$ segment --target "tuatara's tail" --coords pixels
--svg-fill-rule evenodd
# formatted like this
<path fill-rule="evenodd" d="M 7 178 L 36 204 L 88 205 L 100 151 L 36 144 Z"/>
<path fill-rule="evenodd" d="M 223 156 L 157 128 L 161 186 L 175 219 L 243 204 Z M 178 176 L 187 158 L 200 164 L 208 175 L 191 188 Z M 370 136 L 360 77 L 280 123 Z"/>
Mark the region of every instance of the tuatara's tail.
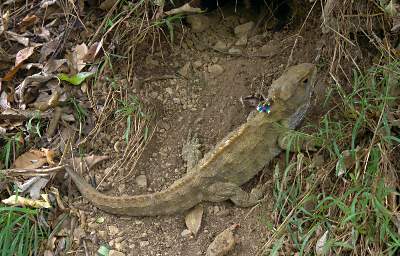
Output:
<path fill-rule="evenodd" d="M 96 206 L 106 212 L 119 215 L 140 216 L 147 216 L 166 215 L 181 212 L 190 208 L 201 202 L 202 198 L 202 193 L 196 189 L 193 185 L 189 177 L 184 177 L 173 184 L 165 190 L 150 194 L 134 196 L 123 196 L 119 197 L 115 196 L 110 196 L 100 193 L 91 186 L 78 174 L 70 168 L 66 168 L 66 170 L 82 195 L 84 197 Z"/>

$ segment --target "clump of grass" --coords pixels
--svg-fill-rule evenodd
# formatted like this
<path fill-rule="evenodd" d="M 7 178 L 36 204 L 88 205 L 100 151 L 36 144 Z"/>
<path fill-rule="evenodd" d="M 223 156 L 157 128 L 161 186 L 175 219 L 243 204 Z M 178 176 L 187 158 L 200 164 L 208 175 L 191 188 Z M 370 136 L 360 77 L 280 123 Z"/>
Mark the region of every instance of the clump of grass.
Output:
<path fill-rule="evenodd" d="M 10 137 L 5 137 L 5 136 L 0 138 L 0 145 L 2 145 L 2 147 L 0 151 L 0 161 L 4 164 L 5 168 L 9 168 L 13 160 L 18 154 L 21 148 L 22 133 L 18 133 Z"/>
<path fill-rule="evenodd" d="M 41 247 L 41 243 L 47 236 L 47 229 L 39 224 L 38 218 L 38 210 L 34 210 L 26 208 L 12 207 L 4 207 L 0 206 L 0 249 L 1 255 L 38 255 Z"/>
<path fill-rule="evenodd" d="M 129 141 L 129 135 L 131 134 L 132 126 L 132 119 L 136 116 L 139 118 L 143 118 L 145 117 L 145 113 L 143 112 L 143 108 L 138 98 L 134 96 L 130 96 L 127 100 L 119 100 L 119 108 L 115 111 L 116 115 L 120 116 L 126 119 L 126 128 L 124 134 L 124 138 L 127 144 Z M 145 140 L 148 137 L 146 136 Z"/>
<path fill-rule="evenodd" d="M 287 256 L 295 252 L 299 255 L 308 255 L 317 253 L 321 255 L 395 255 L 400 251 L 400 235 L 397 228 L 396 214 L 399 210 L 396 200 L 399 181 L 397 171 L 398 165 L 395 155 L 400 142 L 399 128 L 395 116 L 397 109 L 396 103 L 400 94 L 399 76 L 400 78 L 400 61 L 384 66 L 377 66 L 371 69 L 364 75 L 354 71 L 352 88 L 348 90 L 340 85 L 335 85 L 330 95 L 336 95 L 335 99 L 340 99 L 339 103 L 324 116 L 315 132 L 314 137 L 322 146 L 321 151 L 309 157 L 299 153 L 284 170 L 278 168 L 275 172 L 275 218 L 271 228 L 274 234 L 264 247 L 272 255 L 276 255 L 280 252 Z M 323 163 L 318 163 L 318 159 L 324 158 Z"/>

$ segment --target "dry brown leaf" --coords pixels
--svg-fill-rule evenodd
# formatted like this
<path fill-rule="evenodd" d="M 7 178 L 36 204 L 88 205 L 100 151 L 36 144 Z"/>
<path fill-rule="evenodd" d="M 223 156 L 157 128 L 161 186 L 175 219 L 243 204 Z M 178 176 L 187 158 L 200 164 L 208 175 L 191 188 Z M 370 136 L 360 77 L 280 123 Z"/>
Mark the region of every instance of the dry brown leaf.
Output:
<path fill-rule="evenodd" d="M 324 251 L 324 247 L 326 244 L 328 236 L 328 231 L 324 231 L 326 232 L 320 237 L 316 243 L 315 250 L 316 255 L 319 256 L 325 255 Z"/>
<path fill-rule="evenodd" d="M 100 42 L 96 42 L 92 44 L 89 48 L 88 52 L 86 54 L 83 58 L 83 61 L 88 62 L 94 62 L 98 54 L 102 48 L 103 43 L 103 39 L 102 38 Z"/>
<path fill-rule="evenodd" d="M 40 5 L 41 8 L 47 8 L 52 5 L 56 3 L 57 0 L 42 0 L 41 4 Z"/>
<path fill-rule="evenodd" d="M 73 71 L 74 74 L 79 73 L 86 65 L 86 61 L 85 63 L 84 58 L 88 52 L 88 48 L 85 43 L 80 44 L 82 45 L 77 45 L 74 49 L 72 54 L 72 58 L 71 62 Z"/>
<path fill-rule="evenodd" d="M 39 60 L 40 63 L 44 62 L 50 54 L 54 53 L 57 49 L 60 43 L 60 37 L 58 37 L 44 44 L 41 49 L 40 54 L 41 56 Z"/>
<path fill-rule="evenodd" d="M 33 25 L 39 21 L 39 18 L 35 15 L 28 15 L 23 18 L 23 19 L 18 25 L 20 26 L 20 30 L 21 32 L 25 32 L 27 28 Z"/>
<path fill-rule="evenodd" d="M 25 184 L 18 185 L 19 191 L 22 195 L 22 193 L 28 193 L 29 191 L 30 198 L 36 200 L 40 198 L 40 193 L 41 189 L 45 187 L 49 180 L 49 179 L 37 176 L 35 177 L 33 177 L 28 180 L 23 183 Z"/>
<path fill-rule="evenodd" d="M 43 72 L 48 74 L 53 73 L 59 70 L 63 65 L 67 63 L 67 60 L 65 59 L 61 59 L 57 60 L 53 59 L 49 59 L 46 63 L 43 69 Z M 65 73 L 66 73 L 66 71 L 62 72 Z"/>
<path fill-rule="evenodd" d="M 26 98 L 24 94 L 25 94 L 26 89 L 31 86 L 39 86 L 40 84 L 48 81 L 54 77 L 53 75 L 45 74 L 38 73 L 31 76 L 26 77 L 23 82 L 16 87 L 15 95 L 16 95 L 19 102 L 24 103 L 25 103 L 23 99 Z"/>
<path fill-rule="evenodd" d="M 10 39 L 19 43 L 26 47 L 28 47 L 29 43 L 29 38 L 26 37 L 22 35 L 20 35 L 11 31 L 5 31 L 5 32 L 9 37 Z"/>
<path fill-rule="evenodd" d="M 2 200 L 3 203 L 7 205 L 18 206 L 26 207 L 39 208 L 51 208 L 47 194 L 41 194 L 42 199 L 44 200 L 37 200 L 29 199 L 24 197 L 13 195 L 6 199 Z"/>
<path fill-rule="evenodd" d="M 185 222 L 188 229 L 189 230 L 196 236 L 201 226 L 202 218 L 204 210 L 203 206 L 201 205 L 197 205 L 197 206 L 190 210 L 186 216 L 185 217 Z"/>
<path fill-rule="evenodd" d="M 19 156 L 15 161 L 13 165 L 14 168 L 27 169 L 36 169 L 41 167 L 46 164 L 54 164 L 53 158 L 55 154 L 54 151 L 46 149 L 39 150 L 37 149 L 31 149 L 31 150 Z"/>
<path fill-rule="evenodd" d="M 44 92 L 40 93 L 38 97 L 34 103 L 32 103 L 32 106 L 36 109 L 41 111 L 45 111 L 51 108 L 55 107 L 59 105 L 59 101 L 60 97 L 61 96 L 59 91 L 55 90 L 49 95 L 47 92 Z"/>
<path fill-rule="evenodd" d="M 40 26 L 42 27 L 35 27 L 34 30 L 35 35 L 36 35 L 41 38 L 48 42 L 50 39 L 50 32 L 47 28 Z"/>
<path fill-rule="evenodd" d="M 0 95 L 0 109 L 3 110 L 10 108 L 11 108 L 11 106 L 8 99 L 8 95 L 4 90 Z M 1 81 L 0 80 L 0 86 L 1 85 Z M 1 86 L 0 87 L 1 90 Z"/>
<path fill-rule="evenodd" d="M 8 10 L 1 16 L 0 29 L 0 34 L 4 33 L 3 32 L 8 30 L 9 21 L 10 15 L 10 11 Z"/>
<path fill-rule="evenodd" d="M 14 77 L 17 72 L 21 67 L 24 61 L 26 60 L 33 54 L 35 47 L 28 47 L 18 51 L 18 53 L 16 55 L 15 64 L 13 68 L 4 76 L 3 80 L 5 81 L 9 81 Z"/>

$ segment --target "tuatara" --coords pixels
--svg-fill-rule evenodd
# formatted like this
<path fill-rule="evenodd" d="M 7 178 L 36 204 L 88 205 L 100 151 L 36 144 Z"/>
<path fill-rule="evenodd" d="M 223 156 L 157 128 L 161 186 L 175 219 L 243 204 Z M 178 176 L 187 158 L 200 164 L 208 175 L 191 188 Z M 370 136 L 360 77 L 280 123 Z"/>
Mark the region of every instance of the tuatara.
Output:
<path fill-rule="evenodd" d="M 239 187 L 255 176 L 264 166 L 286 148 L 283 142 L 288 130 L 296 128 L 304 117 L 309 106 L 316 75 L 316 68 L 313 64 L 303 63 L 289 68 L 276 80 L 272 84 L 268 92 L 268 97 L 272 100 L 270 114 L 258 112 L 249 116 L 247 122 L 231 132 L 210 151 L 183 177 L 175 182 L 168 188 L 162 191 L 143 195 L 118 197 L 105 195 L 97 191 L 87 183 L 84 179 L 71 169 L 67 167 L 67 171 L 80 192 L 83 196 L 99 208 L 109 213 L 121 215 L 142 216 L 166 215 L 184 211 L 203 201 L 219 202 L 230 199 L 236 206 L 248 207 L 258 203 L 260 195 L 260 190 L 256 189 L 249 193 Z"/>

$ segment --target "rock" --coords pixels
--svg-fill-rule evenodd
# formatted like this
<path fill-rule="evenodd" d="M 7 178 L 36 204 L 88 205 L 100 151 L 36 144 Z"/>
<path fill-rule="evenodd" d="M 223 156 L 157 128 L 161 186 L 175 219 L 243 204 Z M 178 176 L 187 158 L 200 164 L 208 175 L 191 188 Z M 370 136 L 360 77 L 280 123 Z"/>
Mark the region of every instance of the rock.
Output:
<path fill-rule="evenodd" d="M 117 242 L 116 241 L 114 246 L 116 250 L 121 251 L 123 250 L 123 246 L 122 243 Z"/>
<path fill-rule="evenodd" d="M 240 38 L 241 36 L 246 35 L 251 31 L 255 24 L 253 21 L 251 21 L 246 23 L 245 23 L 235 27 L 234 30 L 235 35 Z"/>
<path fill-rule="evenodd" d="M 139 243 L 140 247 L 145 247 L 149 245 L 151 243 L 148 241 L 140 241 Z"/>
<path fill-rule="evenodd" d="M 153 59 L 150 55 L 148 55 L 145 60 L 146 67 L 147 66 L 159 66 L 159 62 L 158 61 Z"/>
<path fill-rule="evenodd" d="M 223 67 L 217 64 L 213 64 L 208 67 L 208 72 L 214 76 L 216 76 L 221 75 L 224 71 Z"/>
<path fill-rule="evenodd" d="M 261 47 L 260 51 L 260 55 L 268 57 L 271 57 L 275 55 L 279 52 L 281 48 L 279 43 L 273 40 L 272 40 L 265 45 Z"/>
<path fill-rule="evenodd" d="M 185 229 L 181 232 L 181 236 L 183 237 L 187 237 L 191 235 L 192 233 L 190 230 L 186 229 Z"/>
<path fill-rule="evenodd" d="M 184 77 L 188 77 L 191 69 L 191 64 L 192 63 L 188 62 L 177 72 Z"/>
<path fill-rule="evenodd" d="M 242 50 L 237 48 L 230 48 L 228 52 L 229 53 L 234 55 L 238 55 L 242 54 Z"/>
<path fill-rule="evenodd" d="M 202 62 L 199 60 L 198 60 L 193 63 L 193 67 L 198 68 L 200 68 L 202 66 Z"/>
<path fill-rule="evenodd" d="M 173 102 L 176 104 L 180 104 L 181 102 L 182 101 L 178 98 L 173 98 Z"/>
<path fill-rule="evenodd" d="M 109 233 L 112 237 L 113 236 L 119 233 L 119 231 L 118 227 L 114 225 L 109 225 L 111 226 L 108 226 Z"/>
<path fill-rule="evenodd" d="M 156 91 L 154 91 L 150 93 L 150 97 L 154 99 L 157 98 L 158 94 Z"/>
<path fill-rule="evenodd" d="M 168 87 L 165 89 L 168 94 L 171 95 L 173 94 L 173 92 L 172 88 Z"/>
<path fill-rule="evenodd" d="M 235 45 L 238 46 L 246 46 L 248 41 L 247 35 L 243 35 L 236 41 Z"/>
<path fill-rule="evenodd" d="M 161 122 L 160 123 L 160 127 L 166 130 L 167 132 L 171 127 L 167 122 L 163 121 Z"/>
<path fill-rule="evenodd" d="M 146 188 L 147 186 L 147 177 L 144 175 L 140 175 L 138 176 L 137 176 L 135 180 L 137 185 L 142 188 Z"/>
<path fill-rule="evenodd" d="M 225 230 L 216 236 L 214 240 L 209 246 L 206 253 L 206 256 L 223 256 L 228 254 L 234 247 L 236 243 L 235 238 L 233 232 L 238 226 L 239 225 L 235 224 Z"/>
<path fill-rule="evenodd" d="M 110 250 L 108 255 L 111 256 L 125 256 L 125 254 L 121 252 L 114 250 Z"/>
<path fill-rule="evenodd" d="M 223 51 L 227 50 L 229 46 L 228 44 L 224 42 L 219 40 L 213 47 L 215 50 Z"/>
<path fill-rule="evenodd" d="M 107 241 L 107 235 L 106 231 L 102 230 L 99 230 L 97 231 L 100 238 L 105 241 L 106 239 Z"/>
<path fill-rule="evenodd" d="M 193 32 L 202 32 L 206 30 L 210 25 L 210 21 L 208 17 L 203 15 L 190 15 L 186 17 L 186 20 L 188 24 L 189 24 Z"/>

